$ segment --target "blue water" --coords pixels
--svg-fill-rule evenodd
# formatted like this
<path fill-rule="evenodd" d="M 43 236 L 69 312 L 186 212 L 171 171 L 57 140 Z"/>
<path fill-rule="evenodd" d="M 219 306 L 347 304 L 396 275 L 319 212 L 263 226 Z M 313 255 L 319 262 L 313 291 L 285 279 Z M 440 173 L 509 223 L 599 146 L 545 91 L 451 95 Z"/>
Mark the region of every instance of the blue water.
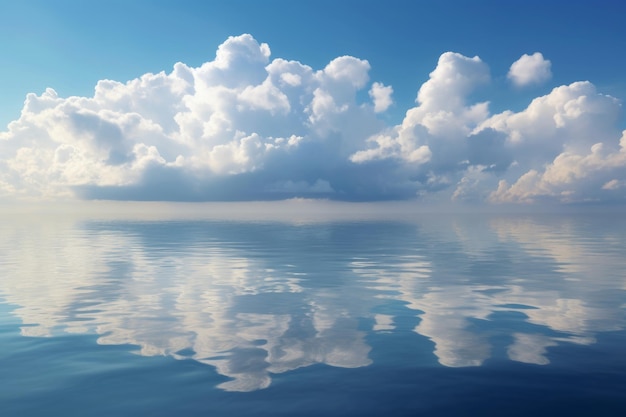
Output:
<path fill-rule="evenodd" d="M 524 215 L 511 216 L 485 215 L 424 215 L 402 218 L 263 220 L 194 219 L 54 218 L 5 219 L 0 231 L 0 416 L 381 416 L 385 415 L 482 416 L 620 416 L 626 414 L 626 220 L 620 215 Z"/>

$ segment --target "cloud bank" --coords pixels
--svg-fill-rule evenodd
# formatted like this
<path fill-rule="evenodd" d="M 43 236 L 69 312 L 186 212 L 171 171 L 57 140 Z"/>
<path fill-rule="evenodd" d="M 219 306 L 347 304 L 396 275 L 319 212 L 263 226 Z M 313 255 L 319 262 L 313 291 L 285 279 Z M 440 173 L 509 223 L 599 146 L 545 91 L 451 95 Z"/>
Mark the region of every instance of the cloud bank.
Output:
<path fill-rule="evenodd" d="M 170 73 L 147 74 L 124 83 L 110 80 L 98 81 L 93 97 L 61 97 L 53 90 L 27 95 L 21 116 L 0 133 L 0 197 L 42 199 L 76 198 L 87 199 L 199 201 L 274 200 L 297 197 L 358 201 L 410 199 L 426 196 L 441 199 L 518 203 L 544 201 L 626 201 L 626 134 L 620 131 L 621 101 L 598 92 L 592 83 L 584 81 L 556 87 L 547 95 L 534 99 L 524 111 L 491 114 L 488 102 L 472 102 L 472 94 L 492 82 L 489 67 L 480 59 L 446 51 L 417 93 L 416 106 L 407 110 L 401 125 L 386 125 L 384 115 L 393 104 L 393 87 L 369 79 L 370 63 L 351 56 L 337 57 L 320 70 L 299 62 L 271 57 L 270 47 L 247 34 L 230 38 L 217 48 L 215 59 L 195 68 L 177 62 Z M 548 81 L 551 63 L 538 53 L 524 56 L 512 65 L 509 77 L 519 86 Z"/>

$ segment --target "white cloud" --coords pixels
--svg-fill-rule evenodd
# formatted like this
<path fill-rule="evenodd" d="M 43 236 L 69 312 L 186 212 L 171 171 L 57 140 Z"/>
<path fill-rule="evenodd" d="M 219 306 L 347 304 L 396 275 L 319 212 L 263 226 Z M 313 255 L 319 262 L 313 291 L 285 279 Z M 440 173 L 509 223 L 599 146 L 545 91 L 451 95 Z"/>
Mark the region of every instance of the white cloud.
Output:
<path fill-rule="evenodd" d="M 471 94 L 490 82 L 490 68 L 478 57 L 470 58 L 454 52 L 443 53 L 427 81 L 418 89 L 416 105 L 408 110 L 401 124 L 388 127 L 376 116 L 391 107 L 393 87 L 369 80 L 369 61 L 347 56 L 335 58 L 320 70 L 299 62 L 271 57 L 269 46 L 248 35 L 228 38 L 217 50 L 215 59 L 194 68 L 178 62 L 170 73 L 145 74 L 125 83 L 105 79 L 97 83 L 93 97 L 61 97 L 52 89 L 26 97 L 21 116 L 0 133 L 0 198 L 69 198 L 187 200 L 256 200 L 308 197 L 353 200 L 407 199 L 431 194 L 440 199 L 510 201 L 625 199 L 619 192 L 625 178 L 619 142 L 621 105 L 617 99 L 598 93 L 592 83 L 586 81 L 555 87 L 549 94 L 534 99 L 524 111 L 490 114 L 488 101 L 474 101 Z M 536 81 L 549 72 L 549 63 L 539 54 L 520 58 L 511 68 L 516 80 Z M 589 152 L 598 143 L 602 152 Z"/>
<path fill-rule="evenodd" d="M 541 53 L 537 52 L 531 55 L 525 54 L 512 64 L 508 73 L 507 76 L 515 85 L 521 87 L 536 84 L 540 84 L 546 82 L 552 77 L 551 68 L 551 62 L 545 59 Z"/>
<path fill-rule="evenodd" d="M 459 54 L 447 52 L 442 55 L 435 70 L 431 72 L 429 80 L 422 85 L 417 96 L 418 106 L 408 110 L 402 124 L 386 132 L 372 137 L 368 140 L 376 145 L 372 148 L 357 152 L 352 157 L 352 161 L 361 163 L 378 159 L 396 158 L 414 165 L 426 164 L 433 158 L 433 150 L 448 141 L 453 141 L 462 143 L 473 127 L 487 117 L 487 103 L 479 103 L 472 106 L 466 106 L 466 97 L 477 86 L 489 80 L 489 70 L 479 57 L 468 58 Z M 444 146 L 456 146 L 449 143 Z M 453 157 L 454 151 L 448 155 Z"/>
<path fill-rule="evenodd" d="M 626 151 L 623 147 L 619 152 L 608 152 L 602 142 L 592 146 L 587 153 L 581 153 L 563 152 L 547 165 L 543 171 L 531 170 L 520 177 L 514 184 L 510 185 L 504 180 L 500 181 L 498 189 L 490 195 L 490 199 L 495 202 L 521 202 L 530 203 L 539 199 L 552 198 L 563 202 L 582 201 L 600 201 L 615 198 L 623 198 L 618 192 L 621 183 L 615 177 L 626 177 Z"/>
<path fill-rule="evenodd" d="M 349 56 L 342 56 L 331 61 L 322 72 L 318 73 L 320 78 L 327 82 L 331 80 L 341 85 L 346 84 L 351 86 L 356 89 L 364 87 L 369 78 L 368 73 L 370 67 L 368 62 L 360 59 Z"/>
<path fill-rule="evenodd" d="M 491 129 L 506 135 L 505 147 L 510 150 L 516 161 L 516 166 L 509 170 L 507 178 L 501 179 L 496 190 L 488 198 L 494 202 L 523 202 L 528 203 L 544 200 L 551 200 L 565 202 L 624 199 L 617 192 L 601 191 L 603 184 L 612 179 L 623 178 L 626 173 L 626 162 L 624 150 L 625 141 L 618 127 L 621 103 L 613 97 L 599 94 L 590 82 L 578 82 L 556 88 L 548 95 L 534 99 L 526 109 L 518 113 L 506 112 L 493 116 L 480 125 L 476 130 Z M 509 178 L 514 182 L 509 185 Z"/>
<path fill-rule="evenodd" d="M 391 96 L 393 92 L 393 88 L 390 86 L 385 86 L 381 83 L 374 82 L 370 90 L 369 94 L 373 101 L 374 105 L 374 111 L 378 113 L 386 111 L 393 103 Z"/>

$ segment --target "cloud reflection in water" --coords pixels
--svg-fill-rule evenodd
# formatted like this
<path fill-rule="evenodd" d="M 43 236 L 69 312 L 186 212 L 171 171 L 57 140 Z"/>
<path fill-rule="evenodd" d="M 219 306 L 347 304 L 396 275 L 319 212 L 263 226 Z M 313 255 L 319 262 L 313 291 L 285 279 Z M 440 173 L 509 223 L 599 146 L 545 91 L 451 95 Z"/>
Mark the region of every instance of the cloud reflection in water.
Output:
<path fill-rule="evenodd" d="M 568 218 L 545 221 L 529 218 L 427 219 L 408 222 L 328 222 L 295 224 L 276 222 L 138 221 L 38 222 L 3 226 L 0 295 L 17 308 L 12 312 L 24 323 L 23 336 L 53 336 L 60 333 L 98 333 L 98 344 L 136 344 L 139 354 L 147 356 L 164 355 L 206 363 L 230 379 L 218 387 L 228 391 L 250 391 L 268 387 L 273 375 L 316 364 L 348 368 L 371 365 L 369 335 L 400 332 L 396 325 L 398 308 L 418 321 L 413 331 L 432 340 L 437 361 L 444 366 L 480 366 L 494 354 L 491 339 L 497 332 L 510 338 L 505 354 L 513 361 L 543 365 L 549 364 L 549 349 L 562 343 L 593 344 L 597 333 L 624 328 L 624 314 L 619 297 L 607 298 L 606 292 L 625 291 L 626 279 L 616 271 L 624 270 L 624 260 L 618 255 L 626 234 L 615 228 L 588 227 Z M 517 322 L 502 321 L 502 314 L 516 313 Z"/>

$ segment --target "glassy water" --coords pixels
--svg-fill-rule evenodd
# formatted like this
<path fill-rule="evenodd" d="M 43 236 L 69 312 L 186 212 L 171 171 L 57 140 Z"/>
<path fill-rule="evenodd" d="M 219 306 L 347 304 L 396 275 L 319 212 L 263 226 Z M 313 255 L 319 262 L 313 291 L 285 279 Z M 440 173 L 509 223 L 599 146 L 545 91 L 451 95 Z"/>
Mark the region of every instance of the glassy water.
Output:
<path fill-rule="evenodd" d="M 626 221 L 620 216 L 549 215 L 487 216 L 426 215 L 411 219 L 355 219 L 290 221 L 185 219 L 146 220 L 70 218 L 7 220 L 2 224 L 0 243 L 0 408 L 1 416 L 209 416 L 279 416 L 448 415 L 452 416 L 579 415 L 626 416 Z"/>

